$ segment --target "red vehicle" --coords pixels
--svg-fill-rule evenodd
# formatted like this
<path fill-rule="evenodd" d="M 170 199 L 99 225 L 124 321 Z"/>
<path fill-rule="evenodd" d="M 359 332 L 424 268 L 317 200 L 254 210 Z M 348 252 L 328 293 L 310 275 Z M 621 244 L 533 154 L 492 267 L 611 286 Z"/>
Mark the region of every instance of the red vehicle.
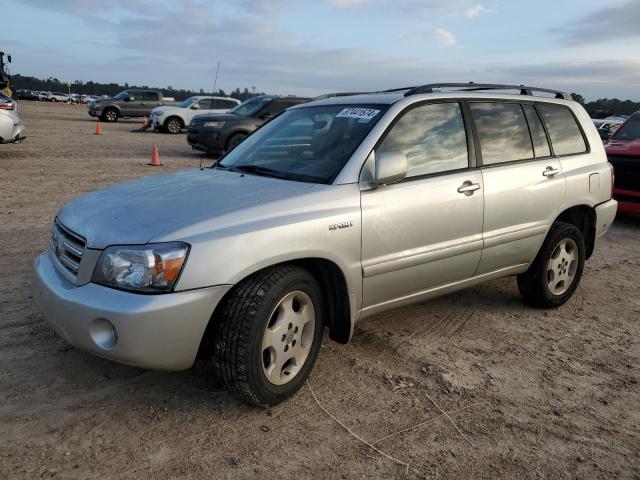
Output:
<path fill-rule="evenodd" d="M 640 213 L 640 112 L 636 112 L 623 123 L 609 140 L 605 147 L 609 162 L 613 165 L 615 177 L 613 193 L 614 198 L 619 202 L 618 211 Z"/>

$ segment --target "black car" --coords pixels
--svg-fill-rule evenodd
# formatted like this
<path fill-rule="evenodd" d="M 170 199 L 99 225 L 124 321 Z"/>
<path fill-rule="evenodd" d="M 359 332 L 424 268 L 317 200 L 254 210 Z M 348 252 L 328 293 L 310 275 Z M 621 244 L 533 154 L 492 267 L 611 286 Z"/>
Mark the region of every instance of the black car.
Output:
<path fill-rule="evenodd" d="M 214 155 L 218 155 L 231 149 L 265 122 L 279 114 L 287 108 L 309 101 L 309 98 L 268 96 L 266 95 L 253 98 L 242 103 L 225 114 L 199 115 L 193 118 L 188 128 L 187 142 L 195 149 Z"/>

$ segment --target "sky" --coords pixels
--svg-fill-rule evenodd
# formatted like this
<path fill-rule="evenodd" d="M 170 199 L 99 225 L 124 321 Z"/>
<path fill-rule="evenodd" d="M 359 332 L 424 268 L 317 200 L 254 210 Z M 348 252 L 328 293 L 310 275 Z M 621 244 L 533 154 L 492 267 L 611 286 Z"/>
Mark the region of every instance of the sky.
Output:
<path fill-rule="evenodd" d="M 588 99 L 615 97 L 640 101 L 640 0 L 499 0 L 81 0 L 0 0 L 4 13 L 0 35 L 0 49 L 13 55 L 12 72 L 44 78 L 123 83 L 212 91 L 218 61 L 221 65 L 217 87 L 228 91 L 240 87 L 275 94 L 317 95 L 338 91 L 367 91 L 437 82 L 483 82 L 525 84 L 580 93 Z"/>

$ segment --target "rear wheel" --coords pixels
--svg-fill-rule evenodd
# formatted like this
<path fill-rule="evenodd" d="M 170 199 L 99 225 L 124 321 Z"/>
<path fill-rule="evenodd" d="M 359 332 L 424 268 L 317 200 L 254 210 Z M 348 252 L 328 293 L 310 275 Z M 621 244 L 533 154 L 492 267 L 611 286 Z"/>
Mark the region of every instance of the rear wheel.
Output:
<path fill-rule="evenodd" d="M 541 308 L 555 308 L 565 303 L 573 294 L 578 286 L 583 271 L 585 259 L 585 244 L 582 232 L 572 224 L 559 222 L 553 225 L 533 263 L 525 273 L 518 276 L 518 285 L 520 293 L 527 302 L 534 306 Z"/>
<path fill-rule="evenodd" d="M 227 390 L 244 401 L 258 405 L 274 405 L 290 397 L 301 387 L 314 365 L 322 340 L 322 295 L 318 283 L 307 270 L 294 266 L 281 266 L 267 269 L 249 278 L 236 286 L 221 306 L 221 314 L 212 320 L 216 322 L 214 337 L 214 362 L 218 375 Z"/>
<path fill-rule="evenodd" d="M 169 117 L 165 122 L 164 127 L 166 132 L 173 134 L 179 134 L 182 130 L 184 126 L 182 120 L 177 117 Z"/>
<path fill-rule="evenodd" d="M 118 119 L 118 112 L 116 109 L 112 108 L 107 108 L 102 114 L 102 120 L 108 122 L 116 122 Z"/>

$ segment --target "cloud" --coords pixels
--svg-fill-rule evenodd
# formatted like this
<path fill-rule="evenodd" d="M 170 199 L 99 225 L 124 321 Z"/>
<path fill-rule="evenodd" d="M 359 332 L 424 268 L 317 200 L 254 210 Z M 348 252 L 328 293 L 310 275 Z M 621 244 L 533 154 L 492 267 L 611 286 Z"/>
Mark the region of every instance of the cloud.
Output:
<path fill-rule="evenodd" d="M 640 0 L 627 0 L 624 4 L 611 5 L 589 14 L 561 28 L 556 28 L 552 31 L 560 36 L 562 44 L 571 46 L 625 39 L 640 38 Z"/>
<path fill-rule="evenodd" d="M 457 41 L 454 35 L 450 32 L 446 30 L 441 28 L 437 28 L 434 32 L 435 32 L 436 37 L 440 43 L 446 46 L 455 45 Z"/>
<path fill-rule="evenodd" d="M 468 18 L 474 18 L 483 13 L 487 13 L 489 11 L 487 8 L 480 4 L 472 4 L 472 5 L 468 7 L 464 14 Z"/>
<path fill-rule="evenodd" d="M 331 4 L 331 5 L 339 7 L 348 7 L 360 5 L 365 3 L 369 1 L 370 0 L 325 0 L 325 3 Z"/>

